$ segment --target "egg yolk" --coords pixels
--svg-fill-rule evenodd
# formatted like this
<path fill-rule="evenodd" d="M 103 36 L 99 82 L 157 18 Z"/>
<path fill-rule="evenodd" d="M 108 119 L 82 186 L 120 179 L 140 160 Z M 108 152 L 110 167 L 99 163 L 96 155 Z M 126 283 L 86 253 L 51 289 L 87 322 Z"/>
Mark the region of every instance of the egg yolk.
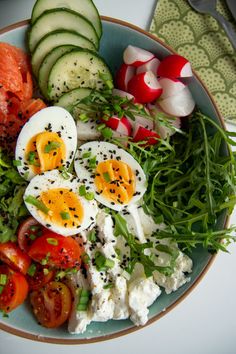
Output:
<path fill-rule="evenodd" d="M 25 157 L 32 169 L 35 174 L 39 174 L 39 173 L 55 169 L 60 167 L 65 159 L 66 155 L 66 150 L 64 142 L 57 133 L 45 131 L 40 133 L 33 137 L 31 139 L 27 145 L 25 153 Z"/>
<path fill-rule="evenodd" d="M 47 191 L 43 191 L 40 195 L 39 199 L 49 210 L 47 215 L 39 211 L 42 218 L 49 224 L 55 224 L 61 227 L 71 228 L 74 227 L 80 227 L 84 217 L 84 212 L 82 204 L 78 197 L 75 193 L 68 189 L 64 188 L 55 188 Z"/>
<path fill-rule="evenodd" d="M 107 160 L 99 163 L 96 169 L 95 184 L 98 191 L 101 194 L 109 200 L 114 203 L 125 204 L 129 203 L 135 192 L 135 177 L 133 172 L 129 165 L 121 161 L 113 160 Z"/>

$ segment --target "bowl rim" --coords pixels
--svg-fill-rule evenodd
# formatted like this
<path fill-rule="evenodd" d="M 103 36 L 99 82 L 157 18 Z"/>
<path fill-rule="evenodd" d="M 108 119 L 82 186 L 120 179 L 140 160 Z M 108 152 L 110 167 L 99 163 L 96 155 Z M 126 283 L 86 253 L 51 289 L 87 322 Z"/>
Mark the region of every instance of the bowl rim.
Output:
<path fill-rule="evenodd" d="M 179 304 L 191 293 L 204 277 L 215 260 L 217 253 L 211 256 L 211 257 L 206 265 L 190 287 L 172 304 L 163 311 L 152 318 L 143 326 L 134 326 L 117 332 L 112 334 L 99 336 L 94 338 L 80 338 L 75 339 L 71 338 L 65 339 L 49 337 L 29 333 L 25 331 L 14 328 L 4 323 L 0 323 L 0 329 L 17 336 L 27 339 L 40 342 L 56 344 L 74 345 L 100 342 L 109 340 L 120 337 L 139 330 L 157 321 L 173 309 Z M 113 23 L 129 28 L 147 36 L 161 45 L 173 54 L 178 54 L 172 48 L 161 40 L 156 36 L 141 28 L 128 22 L 107 16 L 101 16 L 102 21 Z M 223 128 L 226 130 L 225 122 L 214 100 L 212 95 L 202 80 L 193 68 L 193 73 L 206 92 L 216 112 L 218 118 Z M 30 24 L 30 20 L 28 19 L 12 24 L 0 29 L 0 35 Z M 227 228 L 229 223 L 229 216 L 226 217 L 224 227 Z"/>

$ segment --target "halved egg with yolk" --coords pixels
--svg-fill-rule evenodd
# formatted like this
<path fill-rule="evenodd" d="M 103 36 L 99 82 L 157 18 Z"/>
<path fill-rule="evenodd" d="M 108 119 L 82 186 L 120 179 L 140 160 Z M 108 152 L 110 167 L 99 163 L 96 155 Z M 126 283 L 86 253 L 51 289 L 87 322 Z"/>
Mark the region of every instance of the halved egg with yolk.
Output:
<path fill-rule="evenodd" d="M 146 177 L 141 167 L 138 163 L 129 153 L 115 145 L 107 142 L 97 141 L 93 141 L 80 146 L 76 154 L 74 165 L 76 173 L 82 183 L 85 183 L 88 189 L 94 191 L 96 200 L 109 208 L 120 211 L 127 205 L 135 203 L 141 199 L 146 190 Z"/>
<path fill-rule="evenodd" d="M 52 170 L 36 176 L 32 179 L 27 187 L 24 195 L 24 199 L 26 206 L 31 214 L 36 220 L 49 229 L 59 234 L 66 236 L 74 235 L 80 232 L 96 222 L 97 204 L 95 200 L 86 199 L 86 196 L 81 196 L 79 190 L 81 185 L 75 176 L 68 174 L 66 179 L 63 178 L 63 174 L 56 170 Z"/>
<path fill-rule="evenodd" d="M 76 125 L 73 118 L 68 111 L 60 107 L 48 107 L 38 112 L 30 118 L 28 122 L 24 125 L 19 135 L 16 146 L 15 159 L 17 162 L 17 167 L 19 172 L 26 180 L 30 180 L 37 174 L 58 168 L 62 166 L 69 167 L 74 157 L 77 145 L 77 132 Z"/>

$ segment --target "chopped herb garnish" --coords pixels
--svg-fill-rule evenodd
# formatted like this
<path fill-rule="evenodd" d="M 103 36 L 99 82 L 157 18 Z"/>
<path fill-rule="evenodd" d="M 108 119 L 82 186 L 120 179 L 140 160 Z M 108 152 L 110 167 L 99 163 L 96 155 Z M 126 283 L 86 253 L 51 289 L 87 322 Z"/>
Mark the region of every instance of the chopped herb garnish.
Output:
<path fill-rule="evenodd" d="M 82 113 L 79 115 L 79 119 L 83 122 L 85 123 L 88 122 L 89 118 L 86 114 Z"/>
<path fill-rule="evenodd" d="M 7 281 L 8 279 L 6 274 L 0 274 L 0 285 L 6 285 L 7 283 Z"/>
<path fill-rule="evenodd" d="M 48 238 L 46 239 L 48 244 L 56 246 L 58 245 L 58 240 L 54 238 Z"/>
<path fill-rule="evenodd" d="M 48 214 L 48 213 L 50 209 L 45 206 L 45 204 L 33 196 L 32 195 L 28 195 L 25 199 L 25 202 L 29 204 L 33 205 L 38 209 L 42 211 L 43 213 Z"/>
<path fill-rule="evenodd" d="M 31 150 L 28 154 L 27 159 L 29 164 L 32 165 L 36 166 L 40 166 L 39 162 L 36 161 L 36 152 L 32 151 Z"/>
<path fill-rule="evenodd" d="M 95 230 L 91 230 L 88 235 L 89 236 L 87 236 L 89 241 L 93 243 L 94 241 L 95 243 L 97 239 Z"/>
<path fill-rule="evenodd" d="M 70 174 L 69 174 L 67 169 L 63 166 L 60 166 L 59 169 L 60 173 L 63 178 L 63 179 L 67 180 L 70 179 Z"/>
<path fill-rule="evenodd" d="M 85 185 L 81 185 L 79 188 L 79 195 L 81 196 L 85 196 L 86 194 L 86 189 Z"/>
<path fill-rule="evenodd" d="M 111 182 L 111 180 L 110 176 L 108 172 L 104 172 L 106 173 L 103 173 L 103 177 L 106 182 L 109 183 Z"/>
<path fill-rule="evenodd" d="M 114 285 L 111 283 L 105 285 L 104 284 L 103 289 L 109 289 L 113 288 Z"/>
<path fill-rule="evenodd" d="M 36 269 L 36 264 L 32 263 L 29 268 L 27 272 L 28 275 L 32 277 L 35 275 Z"/>
<path fill-rule="evenodd" d="M 18 167 L 22 165 L 22 162 L 19 160 L 13 160 L 13 166 Z"/>
<path fill-rule="evenodd" d="M 46 153 L 50 153 L 50 152 L 59 148 L 60 148 L 61 145 L 62 144 L 56 141 L 53 141 L 49 142 L 46 146 L 45 144 L 44 152 Z"/>
<path fill-rule="evenodd" d="M 67 212 L 64 211 L 60 212 L 60 215 L 63 220 L 69 220 L 70 218 L 70 214 Z"/>
<path fill-rule="evenodd" d="M 82 158 L 90 158 L 91 156 L 91 151 L 87 151 L 82 154 Z"/>
<path fill-rule="evenodd" d="M 77 305 L 77 311 L 86 311 L 88 307 L 91 294 L 89 290 L 84 289 L 80 289 L 78 294 L 79 298 Z"/>
<path fill-rule="evenodd" d="M 85 200 L 86 199 L 90 201 L 94 199 L 94 193 L 92 192 L 86 192 L 85 196 Z"/>
<path fill-rule="evenodd" d="M 97 251 L 95 254 L 95 264 L 98 271 L 105 271 L 109 269 L 114 267 L 115 263 L 114 261 L 105 257 L 101 252 Z"/>
<path fill-rule="evenodd" d="M 41 260 L 41 264 L 43 265 L 47 265 L 48 261 L 49 261 L 50 253 L 49 251 L 46 255 L 46 257 Z"/>
<path fill-rule="evenodd" d="M 89 164 L 89 167 L 92 168 L 96 168 L 96 156 L 93 157 L 88 160 Z"/>

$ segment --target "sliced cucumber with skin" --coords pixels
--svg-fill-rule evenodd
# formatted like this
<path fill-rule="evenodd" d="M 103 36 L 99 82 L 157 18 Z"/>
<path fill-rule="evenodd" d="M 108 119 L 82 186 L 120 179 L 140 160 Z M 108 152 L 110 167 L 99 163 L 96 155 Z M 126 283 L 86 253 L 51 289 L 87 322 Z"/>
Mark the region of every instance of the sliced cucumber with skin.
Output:
<path fill-rule="evenodd" d="M 84 49 L 77 49 L 70 52 L 71 53 L 67 53 L 58 59 L 52 68 L 48 80 L 48 96 L 52 101 L 56 101 L 61 95 L 75 88 L 80 87 L 86 87 L 94 89 L 101 90 L 105 88 L 105 83 L 101 78 L 101 74 L 106 75 L 107 80 L 112 80 L 112 76 L 110 71 L 107 65 L 103 59 L 97 54 L 91 51 Z"/>
<path fill-rule="evenodd" d="M 90 95 L 92 89 L 83 87 L 85 88 L 76 88 L 62 95 L 54 104 L 55 106 L 59 106 L 64 108 L 68 110 L 70 110 L 71 107 L 77 105 L 81 100 Z"/>
<path fill-rule="evenodd" d="M 60 46 L 55 48 L 49 53 L 47 54 L 42 63 L 39 70 L 38 83 L 42 94 L 47 98 L 48 78 L 50 72 L 52 67 L 57 60 L 59 58 L 64 54 L 71 51 L 71 50 L 76 48 L 76 46 L 70 45 L 63 45 L 65 46 Z"/>
<path fill-rule="evenodd" d="M 74 31 L 90 40 L 94 45 L 97 50 L 99 45 L 99 40 L 95 30 L 92 24 L 83 16 L 71 10 L 67 9 L 54 9 L 45 11 L 35 22 L 32 26 L 29 35 L 29 48 L 32 53 L 41 39 L 47 34 L 53 31 L 58 30 L 64 29 L 65 30 Z"/>
<path fill-rule="evenodd" d="M 32 55 L 31 61 L 32 67 L 33 72 L 36 77 L 38 76 L 38 72 L 41 64 L 46 55 L 50 52 L 56 47 L 63 45 L 72 45 L 77 46 L 91 50 L 96 51 L 94 44 L 86 38 L 73 31 L 61 30 L 57 30 L 59 31 L 54 31 L 44 36 L 39 42 L 34 51 Z"/>
<path fill-rule="evenodd" d="M 40 15 L 47 10 L 58 8 L 66 8 L 77 12 L 87 18 L 93 25 L 99 38 L 100 38 L 102 33 L 102 29 L 101 20 L 97 9 L 94 4 L 91 0 L 37 0 L 33 8 L 31 18 L 32 25 Z"/>

